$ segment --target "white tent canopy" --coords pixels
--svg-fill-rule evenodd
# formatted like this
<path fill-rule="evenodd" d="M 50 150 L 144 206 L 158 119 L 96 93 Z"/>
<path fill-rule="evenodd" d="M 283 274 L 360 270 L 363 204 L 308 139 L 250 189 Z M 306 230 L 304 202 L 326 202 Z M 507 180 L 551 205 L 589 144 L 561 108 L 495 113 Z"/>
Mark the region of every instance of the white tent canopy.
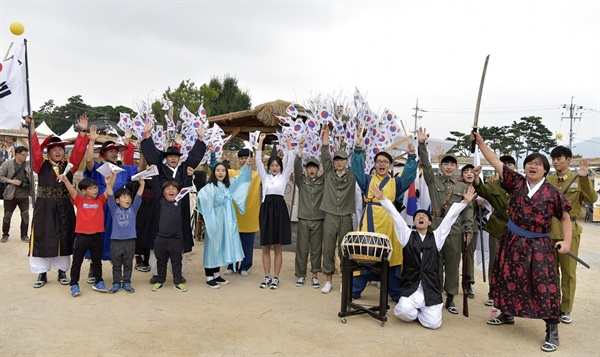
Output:
<path fill-rule="evenodd" d="M 35 130 L 37 134 L 40 134 L 48 136 L 51 135 L 56 135 L 48 126 L 44 120 L 42 123 L 38 125 L 38 126 Z"/>
<path fill-rule="evenodd" d="M 72 141 L 76 139 L 77 138 L 78 132 L 75 131 L 74 126 L 73 124 L 66 132 L 59 136 L 59 138 L 63 141 Z"/>

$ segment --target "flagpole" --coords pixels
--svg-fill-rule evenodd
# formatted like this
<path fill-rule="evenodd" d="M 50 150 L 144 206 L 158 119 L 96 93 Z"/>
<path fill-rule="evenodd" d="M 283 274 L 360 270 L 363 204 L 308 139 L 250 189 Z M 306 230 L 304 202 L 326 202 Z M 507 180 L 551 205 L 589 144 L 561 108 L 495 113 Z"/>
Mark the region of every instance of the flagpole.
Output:
<path fill-rule="evenodd" d="M 31 110 L 30 91 L 29 84 L 28 56 L 27 43 L 27 39 L 24 39 L 25 59 L 25 72 L 26 76 L 25 78 L 26 88 L 27 110 L 27 115 L 30 116 L 32 115 Z M 32 199 L 32 204 L 35 204 L 34 172 L 33 167 L 33 160 L 31 155 L 30 157 L 30 178 L 29 176 L 30 184 L 30 195 Z M 30 128 L 28 128 L 28 137 L 29 151 L 32 155 L 32 136 Z"/>
<path fill-rule="evenodd" d="M 5 61 L 7 59 L 11 49 L 12 49 L 12 48 L 14 44 L 14 42 L 11 42 L 7 51 L 4 57 L 3 61 Z"/>

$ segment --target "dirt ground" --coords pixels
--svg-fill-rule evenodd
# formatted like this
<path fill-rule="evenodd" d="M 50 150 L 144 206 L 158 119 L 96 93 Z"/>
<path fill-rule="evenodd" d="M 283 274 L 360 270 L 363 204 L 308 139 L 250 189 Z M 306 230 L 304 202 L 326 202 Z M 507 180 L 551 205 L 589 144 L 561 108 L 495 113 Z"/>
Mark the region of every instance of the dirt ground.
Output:
<path fill-rule="evenodd" d="M 37 290 L 32 287 L 36 275 L 30 273 L 26 245 L 18 239 L 18 225 L 13 221 L 10 240 L 0 246 L 0 356 L 95 356 L 244 355 L 450 355 L 473 356 L 498 355 L 545 355 L 540 349 L 544 336 L 544 322 L 540 320 L 517 319 L 515 326 L 489 326 L 485 322 L 490 316 L 490 308 L 484 305 L 487 288 L 479 271 L 475 285 L 476 299 L 469 300 L 470 318 L 444 312 L 442 328 L 434 331 L 423 328 L 419 323 L 405 323 L 394 317 L 391 309 L 387 314 L 388 321 L 383 328 L 376 319 L 365 315 L 349 316 L 343 325 L 337 315 L 340 310 L 339 276 L 334 277 L 334 290 L 326 295 L 308 285 L 300 288 L 294 285 L 294 252 L 285 252 L 279 290 L 262 290 L 258 286 L 263 276 L 259 250 L 254 251 L 254 265 L 248 277 L 237 275 L 229 277 L 231 283 L 217 290 L 205 287 L 202 265 L 202 244 L 197 244 L 187 260 L 186 272 L 188 292 L 182 293 L 173 289 L 170 274 L 164 288 L 153 293 L 149 284 L 150 273 L 142 273 L 134 270 L 132 284 L 137 290 L 132 294 L 121 291 L 113 295 L 95 292 L 84 280 L 81 297 L 71 298 L 69 287 L 58 284 L 54 270 L 49 273 L 49 283 Z M 560 348 L 553 356 L 600 356 L 600 254 L 600 225 L 585 223 L 580 256 L 591 265 L 590 271 L 579 265 L 578 274 L 579 279 L 572 324 L 560 326 Z M 374 286 L 368 286 L 358 303 L 376 305 L 380 291 Z M 108 284 L 112 282 L 110 264 L 104 263 L 103 272 Z M 460 309 L 463 300 L 460 294 L 456 299 Z"/>

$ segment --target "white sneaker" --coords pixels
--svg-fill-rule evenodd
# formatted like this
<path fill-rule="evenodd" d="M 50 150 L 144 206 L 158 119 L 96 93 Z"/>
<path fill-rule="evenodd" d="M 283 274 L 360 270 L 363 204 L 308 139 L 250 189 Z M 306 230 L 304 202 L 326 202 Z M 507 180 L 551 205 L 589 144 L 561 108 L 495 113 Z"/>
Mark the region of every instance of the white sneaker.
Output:
<path fill-rule="evenodd" d="M 326 282 L 321 290 L 321 291 L 323 294 L 327 294 L 330 293 L 333 287 L 333 285 L 330 281 Z"/>
<path fill-rule="evenodd" d="M 248 274 L 249 274 L 247 270 L 242 270 L 240 273 L 240 275 L 244 277 L 248 276 Z"/>
<path fill-rule="evenodd" d="M 233 274 L 233 270 L 229 269 L 227 269 L 224 274 L 225 275 L 231 275 Z"/>
<path fill-rule="evenodd" d="M 296 286 L 299 287 L 300 287 L 304 286 L 305 282 L 305 277 L 300 277 L 296 282 Z"/>

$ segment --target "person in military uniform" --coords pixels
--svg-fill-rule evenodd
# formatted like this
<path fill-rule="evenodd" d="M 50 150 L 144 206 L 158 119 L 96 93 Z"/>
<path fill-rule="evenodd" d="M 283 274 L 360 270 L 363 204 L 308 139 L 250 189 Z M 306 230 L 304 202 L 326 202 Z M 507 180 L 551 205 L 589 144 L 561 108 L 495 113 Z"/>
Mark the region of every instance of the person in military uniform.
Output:
<path fill-rule="evenodd" d="M 491 287 L 491 280 L 492 270 L 495 263 L 495 258 L 498 245 L 502 232 L 508 223 L 509 213 L 509 204 L 510 196 L 502 186 L 502 179 L 494 180 L 484 184 L 480 179 L 479 175 L 481 172 L 481 166 L 477 166 L 474 170 L 475 175 L 473 184 L 479 196 L 487 200 L 494 210 L 483 229 L 489 233 L 489 253 L 488 276 L 489 287 Z M 517 171 L 516 161 L 512 156 L 506 155 L 500 157 L 500 161 L 513 170 Z M 488 297 L 485 302 L 485 306 L 493 306 L 493 301 L 490 295 L 490 291 L 488 288 Z"/>
<path fill-rule="evenodd" d="M 431 200 L 432 230 L 437 229 L 445 216 L 447 211 L 452 204 L 461 202 L 464 194 L 467 190 L 467 186 L 464 182 L 458 181 L 454 174 L 458 167 L 456 157 L 451 154 L 444 154 L 440 163 L 440 174 L 434 174 L 425 143 L 428 137 L 424 128 L 418 128 L 418 150 L 424 177 L 428 187 Z M 459 286 L 459 269 L 463 240 L 469 245 L 472 238 L 472 228 L 474 223 L 472 206 L 469 206 L 462 211 L 459 218 L 455 221 L 440 253 L 440 282 L 443 282 L 443 288 L 446 292 L 447 296 L 445 307 L 451 314 L 459 314 L 454 302 L 454 296 L 458 294 Z"/>
<path fill-rule="evenodd" d="M 586 160 L 581 160 L 579 168 L 575 172 L 568 170 L 572 159 L 572 152 L 568 147 L 558 146 L 551 151 L 552 164 L 557 172 L 547 176 L 547 181 L 561 190 L 571 205 L 570 217 L 572 224 L 572 231 L 571 252 L 577 256 L 580 243 L 580 236 L 583 230 L 577 221 L 577 217 L 582 216 L 584 212 L 583 206 L 584 202 L 592 203 L 597 201 L 598 197 L 588 177 L 589 166 Z M 557 262 L 560 272 L 559 279 L 561 288 L 560 321 L 569 325 L 572 321 L 571 315 L 576 287 L 576 273 L 577 261 L 563 254 L 559 254 Z M 555 218 L 552 222 L 551 238 L 555 243 L 563 239 L 559 221 Z"/>

